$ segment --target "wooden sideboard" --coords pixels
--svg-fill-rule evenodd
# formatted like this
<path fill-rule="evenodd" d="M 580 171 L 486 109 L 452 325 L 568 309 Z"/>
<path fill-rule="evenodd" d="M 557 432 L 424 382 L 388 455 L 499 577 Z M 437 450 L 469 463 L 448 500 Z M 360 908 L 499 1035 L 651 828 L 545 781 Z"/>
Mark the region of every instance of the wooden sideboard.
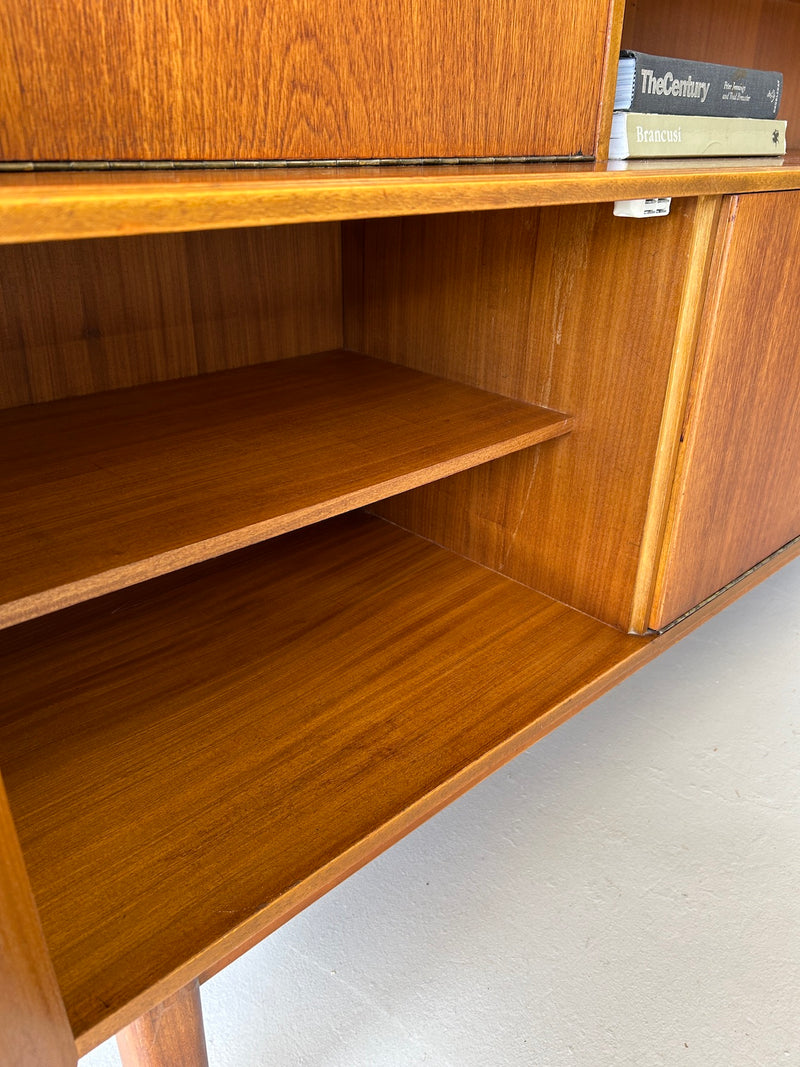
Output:
<path fill-rule="evenodd" d="M 117 1032 L 126 1066 L 204 1062 L 197 985 L 407 832 L 800 552 L 800 154 L 800 4 L 786 0 L 739 0 L 734 19 L 709 0 L 683 3 L 520 0 L 443 9 L 409 0 L 351 1 L 336 16 L 313 4 L 141 4 L 129 15 L 110 4 L 80 4 L 60 14 L 4 0 L 0 199 L 0 451 L 2 455 L 0 798 L 0 1067 L 61 1067 Z M 619 42 L 646 50 L 784 70 L 790 153 L 783 159 L 604 163 Z M 614 217 L 612 200 L 672 195 L 669 217 L 641 220 Z"/>

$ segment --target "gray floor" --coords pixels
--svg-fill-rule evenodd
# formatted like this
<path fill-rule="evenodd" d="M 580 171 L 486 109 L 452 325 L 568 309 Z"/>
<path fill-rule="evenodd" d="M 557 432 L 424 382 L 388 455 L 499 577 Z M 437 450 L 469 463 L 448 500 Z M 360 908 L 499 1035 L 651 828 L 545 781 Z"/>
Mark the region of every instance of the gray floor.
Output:
<path fill-rule="evenodd" d="M 203 987 L 211 1067 L 415 1067 L 607 1067 L 793 1067 L 800 1064 L 800 564 L 799 559 L 447 809 Z M 119 1063 L 113 1042 L 81 1060 L 82 1067 L 108 1067 Z"/>

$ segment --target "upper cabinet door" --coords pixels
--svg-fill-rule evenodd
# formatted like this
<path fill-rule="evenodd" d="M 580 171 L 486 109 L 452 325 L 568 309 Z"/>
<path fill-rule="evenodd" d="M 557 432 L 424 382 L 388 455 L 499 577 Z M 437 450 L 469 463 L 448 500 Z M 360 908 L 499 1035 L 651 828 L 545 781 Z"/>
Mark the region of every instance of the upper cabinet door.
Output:
<path fill-rule="evenodd" d="M 0 0 L 0 34 L 10 58 L 0 86 L 0 157 L 4 160 L 288 160 L 514 156 L 593 156 L 595 151 L 605 52 L 619 38 L 612 33 L 610 0 L 462 0 L 458 4 L 434 0 L 183 0 L 74 0 L 70 2 Z"/>
<path fill-rule="evenodd" d="M 718 236 L 681 449 L 667 535 L 651 625 L 659 629 L 687 611 L 800 534 L 800 192 L 752 194 L 732 198 Z"/>

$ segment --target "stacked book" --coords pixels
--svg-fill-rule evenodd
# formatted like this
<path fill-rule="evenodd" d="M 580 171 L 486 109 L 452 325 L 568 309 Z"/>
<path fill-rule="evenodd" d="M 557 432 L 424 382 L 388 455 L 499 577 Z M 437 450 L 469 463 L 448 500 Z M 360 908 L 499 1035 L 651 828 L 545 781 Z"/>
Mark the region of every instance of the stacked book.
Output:
<path fill-rule="evenodd" d="M 786 121 L 776 119 L 782 88 L 782 75 L 777 72 L 760 71 L 651 55 L 634 51 L 622 51 L 620 55 L 609 155 L 611 159 L 700 156 L 781 155 L 786 152 Z"/>

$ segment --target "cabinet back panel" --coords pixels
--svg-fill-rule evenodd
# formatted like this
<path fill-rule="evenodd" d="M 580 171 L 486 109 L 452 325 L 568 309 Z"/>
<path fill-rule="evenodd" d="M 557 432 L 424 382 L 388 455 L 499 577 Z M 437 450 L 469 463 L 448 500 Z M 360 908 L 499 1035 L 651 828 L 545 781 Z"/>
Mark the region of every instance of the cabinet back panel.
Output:
<path fill-rule="evenodd" d="M 339 223 L 47 243 L 0 247 L 0 407 L 9 407 L 258 363 L 342 346 L 340 236 Z"/>
<path fill-rule="evenodd" d="M 577 423 L 568 441 L 552 443 L 385 502 L 379 513 L 454 550 L 614 625 L 628 629 L 656 454 L 696 205 L 695 200 L 674 200 L 670 217 L 653 220 L 616 219 L 609 204 L 351 223 L 344 230 L 345 339 L 358 350 L 574 414 Z"/>
<path fill-rule="evenodd" d="M 655 54 L 682 57 L 743 67 L 781 71 L 785 77 L 779 116 L 787 120 L 787 144 L 790 149 L 800 147 L 800 4 L 795 0 L 728 0 L 724 4 L 714 0 L 675 0 L 671 4 L 659 0 L 628 0 L 623 31 L 623 46 Z"/>
<path fill-rule="evenodd" d="M 471 0 L 457 5 L 419 0 L 247 0 L 139 0 L 125 5 L 113 0 L 85 0 L 64 4 L 0 0 L 0 37 L 14 57 L 0 86 L 0 157 L 13 160 L 116 159 L 291 159 L 594 154 L 598 108 L 609 23 L 609 0 L 565 0 L 557 5 L 541 0 Z"/>

